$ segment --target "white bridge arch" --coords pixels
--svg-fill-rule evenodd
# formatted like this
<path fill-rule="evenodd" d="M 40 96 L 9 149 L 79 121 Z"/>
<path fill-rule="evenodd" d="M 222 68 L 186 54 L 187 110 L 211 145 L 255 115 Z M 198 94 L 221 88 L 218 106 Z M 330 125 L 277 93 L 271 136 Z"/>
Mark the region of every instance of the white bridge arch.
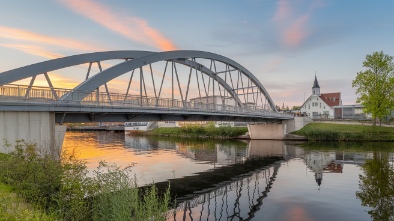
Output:
<path fill-rule="evenodd" d="M 2 107 L 6 102 L 9 108 L 13 101 L 33 104 L 43 102 L 42 107 L 32 108 L 38 111 L 53 111 L 64 117 L 57 117 L 57 121 L 68 121 L 65 115 L 72 116 L 83 113 L 89 115 L 91 120 L 116 121 L 124 118 L 102 117 L 105 115 L 109 116 L 111 112 L 126 114 L 126 119 L 142 120 L 141 115 L 149 116 L 153 114 L 159 116 L 159 120 L 167 119 L 173 113 L 181 118 L 170 118 L 183 120 L 202 119 L 212 120 L 208 117 L 213 115 L 215 120 L 244 120 L 248 118 L 254 121 L 258 119 L 290 119 L 290 116 L 277 113 L 275 105 L 267 91 L 256 77 L 247 69 L 233 60 L 220 55 L 208 52 L 188 50 L 180 50 L 164 52 L 134 51 L 113 51 L 89 53 L 65 57 L 42 62 L 18 68 L 0 73 L 1 97 Z M 82 64 L 90 64 L 85 79 L 74 88 L 62 89 L 54 87 L 48 73 L 54 71 L 69 67 L 73 67 Z M 125 93 L 110 93 L 107 83 L 130 72 L 131 73 L 128 85 Z M 38 88 L 33 86 L 36 77 L 42 74 L 46 77 L 49 88 Z M 101 64 L 104 60 L 119 60 L 123 61 L 103 70 Z M 14 82 L 31 77 L 30 85 L 12 85 Z M 99 71 L 96 75 L 91 75 L 91 68 L 94 63 L 98 63 Z M 151 67 L 161 62 L 164 68 L 163 72 Z M 19 105 L 16 110 L 32 109 Z M 168 88 L 167 93 L 162 92 L 166 85 Z M 100 91 L 100 87 L 105 87 L 105 92 Z M 215 98 L 221 101 L 213 101 L 208 98 Z M 234 100 L 233 104 L 229 104 L 227 100 Z M 130 93 L 130 88 L 134 89 L 134 93 Z M 139 74 L 139 82 L 135 82 Z M 42 98 L 38 94 L 45 94 Z M 146 74 L 146 68 L 150 73 Z M 146 84 L 150 77 L 150 83 Z M 177 112 L 173 112 L 176 108 Z"/>

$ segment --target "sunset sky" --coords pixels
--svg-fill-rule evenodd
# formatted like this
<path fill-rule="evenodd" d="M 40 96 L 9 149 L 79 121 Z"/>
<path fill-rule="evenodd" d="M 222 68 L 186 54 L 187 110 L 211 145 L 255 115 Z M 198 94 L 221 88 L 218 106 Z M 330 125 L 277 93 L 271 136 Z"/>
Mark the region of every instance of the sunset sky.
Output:
<path fill-rule="evenodd" d="M 233 59 L 251 71 L 262 83 L 276 104 L 292 106 L 301 104 L 311 93 L 315 72 L 319 81 L 322 93 L 341 92 L 343 104 L 354 104 L 356 99 L 355 90 L 350 84 L 358 72 L 363 70 L 362 63 L 366 55 L 376 51 L 383 51 L 387 54 L 394 55 L 394 24 L 393 1 L 328 0 L 218 0 L 184 1 L 174 0 L 160 1 L 147 0 L 143 1 L 87 0 L 6 0 L 1 2 L 0 13 L 0 72 L 50 59 L 90 52 L 110 50 L 143 50 L 147 51 L 194 50 L 208 51 Z M 81 81 L 71 74 L 66 72 L 52 73 L 51 79 L 65 85 L 78 85 Z"/>

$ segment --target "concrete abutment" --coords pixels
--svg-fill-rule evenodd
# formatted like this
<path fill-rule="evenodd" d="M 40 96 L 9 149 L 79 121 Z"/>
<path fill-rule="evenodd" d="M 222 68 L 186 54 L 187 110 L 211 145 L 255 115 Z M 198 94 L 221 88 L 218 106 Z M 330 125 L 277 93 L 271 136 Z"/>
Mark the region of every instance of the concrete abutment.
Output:
<path fill-rule="evenodd" d="M 292 132 L 300 129 L 312 121 L 313 120 L 308 117 L 294 117 L 293 119 L 287 120 L 282 120 L 282 124 L 250 124 L 249 123 L 248 128 L 250 139 L 255 140 L 284 140 L 286 139 L 286 135 Z"/>
<path fill-rule="evenodd" d="M 8 153 L 14 150 L 17 140 L 23 140 L 28 143 L 36 143 L 40 150 L 53 154 L 61 150 L 66 130 L 66 126 L 59 125 L 55 125 L 55 113 L 51 112 L 41 112 L 19 111 L 0 111 L 0 152 L 4 153 Z M 7 143 L 11 144 L 8 146 L 5 144 Z"/>

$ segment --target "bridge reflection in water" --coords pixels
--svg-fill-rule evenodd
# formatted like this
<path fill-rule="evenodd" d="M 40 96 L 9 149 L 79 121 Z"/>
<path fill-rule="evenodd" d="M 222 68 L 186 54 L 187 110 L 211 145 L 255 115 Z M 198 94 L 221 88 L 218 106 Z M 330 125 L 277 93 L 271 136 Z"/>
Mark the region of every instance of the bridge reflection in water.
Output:
<path fill-rule="evenodd" d="M 239 153 L 228 154 L 227 157 L 236 156 L 243 156 L 231 158 L 234 165 L 210 171 L 200 173 L 194 177 L 186 177 L 170 181 L 171 185 L 171 191 L 179 192 L 179 186 L 183 186 L 187 189 L 185 193 L 181 191 L 181 197 L 177 197 L 177 202 L 181 202 L 176 207 L 168 212 L 167 217 L 168 220 L 251 220 L 260 209 L 263 204 L 263 200 L 267 197 L 274 182 L 279 168 L 283 159 L 295 157 L 297 153 L 304 152 L 300 149 L 294 148 L 289 148 L 281 141 L 263 141 L 256 140 L 248 142 L 248 147 Z M 219 162 L 222 154 L 219 147 L 217 147 L 216 161 Z M 215 183 L 214 179 L 219 179 L 224 176 L 229 178 L 227 180 Z M 212 182 L 208 188 L 201 187 L 208 182 Z M 199 190 L 195 191 L 193 186 L 200 186 Z M 189 157 L 194 156 L 189 153 Z M 209 177 L 214 175 L 216 178 Z M 159 187 L 163 184 L 159 183 Z"/>
<path fill-rule="evenodd" d="M 226 220 L 230 219 L 241 220 L 251 220 L 263 204 L 263 200 L 268 194 L 274 182 L 280 163 L 275 163 L 269 167 L 264 167 L 257 170 L 232 179 L 231 182 L 226 182 L 217 184 L 217 187 L 202 191 L 202 193 L 189 200 L 184 201 L 177 206 L 177 208 L 169 211 L 167 216 L 168 220 Z"/>

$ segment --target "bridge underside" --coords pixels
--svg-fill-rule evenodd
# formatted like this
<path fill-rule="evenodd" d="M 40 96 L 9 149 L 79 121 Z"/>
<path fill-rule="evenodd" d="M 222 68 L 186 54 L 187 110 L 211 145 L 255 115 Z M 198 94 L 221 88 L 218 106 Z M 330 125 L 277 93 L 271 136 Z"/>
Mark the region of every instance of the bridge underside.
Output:
<path fill-rule="evenodd" d="M 53 104 L 51 105 L 39 103 L 24 105 L 23 103 L 9 103 L 0 105 L 0 111 L 15 112 L 22 112 L 20 111 L 55 113 L 55 123 L 59 124 L 68 123 L 97 122 L 124 122 L 131 121 L 135 122 L 142 121 L 232 121 L 255 122 L 278 123 L 287 117 L 279 114 L 278 116 L 267 115 L 263 112 L 259 113 L 253 112 L 254 114 L 247 112 L 244 113 L 236 111 L 223 111 L 219 110 L 213 111 L 190 110 L 186 111 L 181 108 L 177 109 L 173 108 L 137 107 L 130 108 L 120 107 L 114 107 L 80 106 L 76 106 Z"/>
<path fill-rule="evenodd" d="M 198 114 L 184 113 L 152 113 L 130 112 L 121 113 L 99 112 L 67 112 L 69 113 L 61 112 L 55 112 L 55 122 L 58 123 L 100 122 L 124 122 L 131 121 L 135 122 L 150 121 L 231 121 L 254 122 L 265 122 L 269 123 L 280 122 L 280 120 L 276 119 L 263 118 L 259 117 L 241 116 L 224 116 L 220 114 L 216 114 L 208 115 L 205 113 Z"/>

